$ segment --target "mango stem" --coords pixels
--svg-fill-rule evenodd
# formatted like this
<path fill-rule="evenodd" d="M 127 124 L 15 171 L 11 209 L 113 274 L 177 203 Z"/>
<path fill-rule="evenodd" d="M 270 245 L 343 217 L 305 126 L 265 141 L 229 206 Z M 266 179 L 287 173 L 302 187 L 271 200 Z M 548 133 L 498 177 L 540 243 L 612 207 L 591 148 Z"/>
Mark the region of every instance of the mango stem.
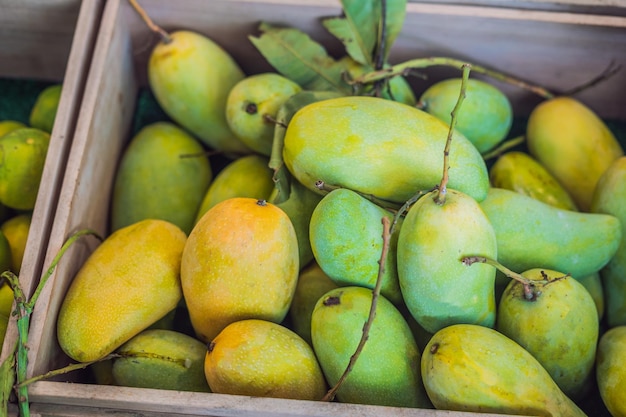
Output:
<path fill-rule="evenodd" d="M 485 161 L 499 156 L 508 150 L 514 147 L 523 143 L 526 139 L 524 135 L 521 135 L 506 141 L 502 143 L 498 146 L 482 155 Z"/>
<path fill-rule="evenodd" d="M 140 16 L 149 28 L 152 31 L 160 35 L 163 43 L 167 44 L 172 41 L 170 34 L 154 23 L 152 19 L 148 15 L 144 9 L 137 3 L 137 0 L 128 0 L 131 5 Z"/>

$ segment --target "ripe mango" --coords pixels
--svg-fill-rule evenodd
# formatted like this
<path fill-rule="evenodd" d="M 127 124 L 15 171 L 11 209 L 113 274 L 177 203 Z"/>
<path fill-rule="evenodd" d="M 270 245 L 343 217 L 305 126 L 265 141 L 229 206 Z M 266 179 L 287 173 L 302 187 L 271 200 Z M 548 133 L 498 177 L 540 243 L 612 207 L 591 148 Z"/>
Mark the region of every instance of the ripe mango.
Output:
<path fill-rule="evenodd" d="M 615 254 L 621 241 L 622 233 L 619 219 L 613 215 L 570 211 L 557 208 L 522 194 L 509 190 L 492 187 L 489 191 L 487 198 L 480 203 L 495 231 L 498 248 L 498 261 L 511 270 L 522 271 L 537 267 L 556 270 L 571 274 L 576 280 L 599 270 L 610 261 Z"/>
<path fill-rule="evenodd" d="M 0 274 L 5 271 L 12 270 L 13 260 L 11 248 L 11 244 L 0 227 Z"/>
<path fill-rule="evenodd" d="M 391 302 L 381 295 L 377 302 L 376 314 L 369 332 L 368 338 L 358 359 L 342 385 L 336 393 L 339 402 L 403 407 L 432 408 L 423 388 L 419 369 L 420 353 L 409 326 L 400 312 Z M 318 300 L 312 315 L 311 332 L 313 347 L 328 383 L 332 386 L 336 384 L 348 365 L 350 358 L 355 352 L 362 335 L 363 327 L 367 320 L 372 302 L 372 291 L 368 288 L 351 286 L 331 290 Z"/>
<path fill-rule="evenodd" d="M 606 124 L 588 107 L 581 102 L 571 97 L 557 97 L 540 103 L 530 114 L 527 125 L 526 140 L 529 151 L 563 186 L 573 198 L 578 208 L 583 211 L 588 211 L 597 181 L 612 162 L 624 154 L 622 147 Z"/>
<path fill-rule="evenodd" d="M 14 299 L 13 292 L 11 288 L 8 284 L 4 283 L 5 284 L 0 285 L 0 348 L 3 344 L 4 340 L 13 305 Z"/>
<path fill-rule="evenodd" d="M 318 181 L 398 203 L 404 203 L 420 191 L 430 190 L 440 182 L 443 171 L 443 155 L 449 128 L 444 122 L 423 111 L 401 103 L 381 98 L 361 96 L 349 96 L 329 99 L 310 104 L 300 109 L 289 122 L 284 138 L 283 159 L 286 166 L 296 179 L 312 190 L 321 193 L 314 185 Z M 485 198 L 489 184 L 487 169 L 484 160 L 474 145 L 459 133 L 454 133 L 450 150 L 449 187 L 464 192 L 479 201 Z"/>
<path fill-rule="evenodd" d="M 522 283 L 512 279 L 504 292 L 498 306 L 496 329 L 518 343 L 535 357 L 548 372 L 563 392 L 572 399 L 580 399 L 583 392 L 593 375 L 593 370 L 599 333 L 599 323 L 595 304 L 591 296 L 584 286 L 575 279 L 560 272 L 546 269 L 533 268 L 520 274 L 533 281 L 547 280 L 549 284 L 536 284 L 537 296 L 529 301 L 525 296 Z"/>
<path fill-rule="evenodd" d="M 177 123 L 198 137 L 205 144 L 213 149 L 235 154 L 251 152 L 231 131 L 226 120 L 226 103 L 229 92 L 245 75 L 231 55 L 211 39 L 196 32 L 182 30 L 169 33 L 169 41 L 161 41 L 153 49 L 148 62 L 148 81 L 155 98 L 163 110 Z"/>
<path fill-rule="evenodd" d="M 592 200 L 590 211 L 594 213 L 603 213 L 615 216 L 620 220 L 622 235 L 617 251 L 600 273 L 605 296 L 605 312 L 607 324 L 611 327 L 619 325 L 626 325 L 626 207 L 624 203 L 626 196 L 626 157 L 620 157 L 612 163 L 598 181 Z"/>
<path fill-rule="evenodd" d="M 60 346 L 69 357 L 80 362 L 92 361 L 104 357 L 175 308 L 182 295 L 180 280 L 181 255 L 187 237 L 182 230 L 171 223 L 161 220 L 147 219 L 118 230 L 106 238 L 84 263 L 70 285 L 60 309 L 57 324 L 57 335 Z"/>
<path fill-rule="evenodd" d="M 610 414 L 614 417 L 622 417 L 626 416 L 626 403 L 624 400 L 624 392 L 626 392 L 626 326 L 620 325 L 612 328 L 607 331 L 601 336 L 598 347 L 596 365 L 596 378 L 601 397 Z"/>
<path fill-rule="evenodd" d="M 583 411 L 561 391 L 550 375 L 532 355 L 518 344 L 495 330 L 484 326 L 469 324 L 455 324 L 442 329 L 433 335 L 422 355 L 421 370 L 426 392 L 437 409 L 468 412 L 563 417 L 585 417 Z"/>
<path fill-rule="evenodd" d="M 464 135 L 482 153 L 490 150 L 506 138 L 511 128 L 513 120 L 513 111 L 512 106 L 507 96 L 493 84 L 474 78 L 468 78 L 466 85 L 465 98 L 457 114 L 456 129 Z M 458 100 L 461 89 L 462 79 L 458 77 L 436 82 L 424 91 L 419 100 L 419 106 L 425 111 L 450 124 L 452 112 Z"/>
<path fill-rule="evenodd" d="M 598 318 L 601 322 L 604 316 L 605 306 L 605 298 L 603 286 L 599 271 L 583 277 L 578 279 L 578 280 L 587 290 L 591 296 L 595 303 L 598 316 Z"/>
<path fill-rule="evenodd" d="M 203 147 L 196 139 L 180 128 L 170 122 L 156 122 L 141 129 L 132 139 L 125 150 L 116 173 L 111 205 L 111 227 L 113 231 L 148 218 L 166 220 L 176 225 L 188 234 L 193 226 L 197 210 L 212 178 L 212 173 L 208 158 L 203 153 Z"/>
<path fill-rule="evenodd" d="M 204 360 L 206 352 L 205 344 L 190 336 L 176 331 L 159 329 L 143 330 L 115 351 L 123 357 L 114 359 L 111 371 L 116 385 L 132 387 L 204 392 L 210 392 L 204 373 Z"/>
<path fill-rule="evenodd" d="M 55 84 L 45 88 L 37 97 L 29 116 L 29 123 L 30 127 L 37 128 L 51 134 L 52 131 L 62 92 L 62 84 Z"/>
<path fill-rule="evenodd" d="M 206 379 L 213 392 L 226 394 L 306 400 L 320 400 L 326 392 L 326 382 L 314 352 L 310 345 L 294 332 L 276 323 L 258 319 L 247 319 L 231 323 L 221 331 L 209 345 L 205 360 L 204 368 Z"/>
<path fill-rule="evenodd" d="M 10 250 L 9 252 L 11 257 L 10 270 L 19 275 L 26 247 L 29 232 L 32 219 L 32 215 L 28 213 L 21 214 L 18 214 L 3 222 L 0 229 L 8 242 Z"/>
<path fill-rule="evenodd" d="M 467 268 L 461 261 L 462 257 L 471 254 L 481 254 L 488 257 L 497 257 L 496 235 L 490 223 L 477 202 L 467 194 L 448 188 L 444 204 L 435 203 L 436 191 L 428 193 L 419 199 L 409 210 L 400 230 L 397 246 L 398 275 L 404 301 L 415 320 L 428 332 L 433 333 L 445 326 L 458 323 L 472 323 L 491 327 L 495 324 L 496 308 L 494 288 L 495 280 L 495 269 L 486 265 L 478 265 L 480 269 Z"/>
<path fill-rule="evenodd" d="M 394 216 L 391 212 L 384 209 L 351 190 L 345 189 L 336 189 L 324 196 L 313 211 L 310 223 L 310 241 L 315 259 L 324 272 L 339 286 L 360 286 L 373 289 L 377 280 L 383 244 L 383 227 L 381 219 L 385 217 L 391 222 Z M 396 305 L 403 304 L 396 263 L 396 249 L 400 227 L 396 227 L 390 239 L 388 254 L 384 268 L 380 293 Z"/>
<path fill-rule="evenodd" d="M 288 216 L 276 206 L 263 200 L 244 197 L 234 197 L 221 202 L 205 213 L 190 234 L 182 254 L 181 279 L 184 296 L 192 325 L 198 338 L 205 343 L 212 341 L 228 324 L 242 319 L 257 318 L 279 323 L 286 317 L 296 287 L 299 271 L 298 244 L 294 228 Z"/>

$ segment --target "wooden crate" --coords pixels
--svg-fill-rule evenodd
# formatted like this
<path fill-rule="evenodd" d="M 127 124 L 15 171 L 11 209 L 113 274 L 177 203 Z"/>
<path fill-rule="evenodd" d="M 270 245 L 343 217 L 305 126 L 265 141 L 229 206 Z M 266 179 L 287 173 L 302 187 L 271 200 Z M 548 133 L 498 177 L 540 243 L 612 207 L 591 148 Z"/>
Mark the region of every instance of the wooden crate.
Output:
<path fill-rule="evenodd" d="M 30 296 L 39 281 L 63 177 L 80 105 L 104 0 L 89 1 L 83 4 L 78 0 L 34 1 L 0 0 L 0 77 L 18 81 L 31 80 L 64 84 L 44 166 L 41 183 L 33 213 L 20 274 L 20 281 L 25 293 Z M 17 329 L 13 320 L 9 325 L 1 351 L 0 360 L 4 360 L 15 343 L 17 336 Z"/>
<path fill-rule="evenodd" d="M 516 10 L 499 7 L 436 4 L 425 2 L 410 2 L 404 29 L 394 45 L 392 63 L 425 56 L 450 56 L 510 73 L 558 91 L 571 88 L 587 81 L 603 71 L 612 61 L 626 66 L 626 18 L 619 17 L 534 10 Z M 106 235 L 111 191 L 118 160 L 128 140 L 139 88 L 146 86 L 146 62 L 156 38 L 147 28 L 126 0 L 109 0 L 106 4 L 70 153 L 45 260 L 48 266 L 70 233 L 87 227 Z M 385 415 L 404 416 L 462 416 L 476 414 L 347 404 L 327 403 L 91 385 L 78 373 L 30 384 L 30 396 L 34 413 L 43 416 L 77 415 L 162 416 L 364 416 Z M 140 0 L 141 4 L 154 21 L 167 30 L 188 29 L 204 33 L 226 48 L 249 74 L 272 70 L 248 40 L 247 35 L 255 33 L 260 21 L 281 23 L 300 28 L 335 52 L 343 48 L 322 29 L 318 19 L 323 16 L 336 16 L 341 12 L 338 0 L 169 0 Z M 56 337 L 57 314 L 68 286 L 82 264 L 97 245 L 96 239 L 83 238 L 68 251 L 52 276 L 33 315 L 30 338 L 29 375 L 33 376 L 67 365 L 70 361 L 59 348 Z M 577 96 L 606 119 L 626 121 L 626 73 L 621 72 L 601 84 Z M 500 85 L 512 100 L 517 115 L 524 118 L 539 101 L 537 97 L 507 85 Z M 434 69 L 428 72 L 433 80 L 451 73 Z M 415 85 L 417 94 L 427 85 L 418 81 Z"/>

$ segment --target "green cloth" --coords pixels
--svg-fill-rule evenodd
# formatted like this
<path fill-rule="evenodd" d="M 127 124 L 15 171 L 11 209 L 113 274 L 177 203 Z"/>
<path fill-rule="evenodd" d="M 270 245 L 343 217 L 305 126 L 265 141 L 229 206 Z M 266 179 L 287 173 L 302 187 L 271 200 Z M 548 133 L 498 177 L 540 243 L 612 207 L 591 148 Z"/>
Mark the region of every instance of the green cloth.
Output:
<path fill-rule="evenodd" d="M 29 118 L 31 110 L 39 94 L 47 87 L 54 84 L 53 82 L 45 81 L 16 79 L 0 78 L 0 120 L 13 120 L 21 122 L 27 125 L 29 124 Z"/>

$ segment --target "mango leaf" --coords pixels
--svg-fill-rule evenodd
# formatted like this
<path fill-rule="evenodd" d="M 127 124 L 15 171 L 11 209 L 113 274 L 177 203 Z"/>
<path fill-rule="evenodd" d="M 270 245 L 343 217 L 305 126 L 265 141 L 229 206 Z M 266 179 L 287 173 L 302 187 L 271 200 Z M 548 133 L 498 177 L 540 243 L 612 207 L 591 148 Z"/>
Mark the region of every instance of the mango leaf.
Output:
<path fill-rule="evenodd" d="M 309 37 L 306 33 L 294 28 L 282 28 L 274 27 L 266 23 L 262 23 L 259 28 L 262 33 L 260 37 L 249 36 L 250 40 L 277 72 L 297 83 L 304 89 L 322 91 L 336 91 L 346 94 L 350 94 L 352 88 L 344 80 L 345 65 L 331 58 L 324 47 Z"/>

